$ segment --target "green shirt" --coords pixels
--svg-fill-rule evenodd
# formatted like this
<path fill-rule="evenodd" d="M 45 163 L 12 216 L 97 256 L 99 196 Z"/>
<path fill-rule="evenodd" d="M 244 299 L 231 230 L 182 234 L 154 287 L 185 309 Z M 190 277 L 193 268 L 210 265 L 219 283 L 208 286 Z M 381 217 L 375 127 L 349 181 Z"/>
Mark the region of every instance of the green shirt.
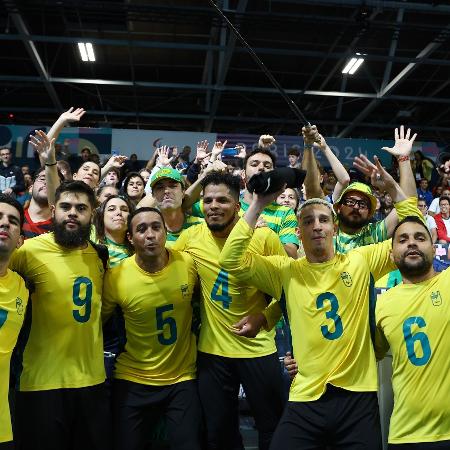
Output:
<path fill-rule="evenodd" d="M 179 230 L 175 231 L 167 231 L 166 247 L 170 248 L 173 244 L 178 238 L 183 230 L 190 228 L 192 226 L 200 224 L 204 222 L 202 218 L 189 215 L 186 215 L 182 226 Z"/>
<path fill-rule="evenodd" d="M 338 228 L 337 233 L 334 239 L 334 243 L 335 251 L 341 253 L 346 253 L 352 249 L 384 241 L 388 238 L 386 225 L 384 219 L 375 223 L 370 223 L 363 227 L 358 233 L 352 234 L 347 234 Z"/>
<path fill-rule="evenodd" d="M 124 259 L 130 256 L 127 246 L 124 244 L 118 244 L 113 241 L 109 239 L 105 235 L 105 240 L 104 244 L 107 248 L 109 253 L 108 268 L 112 268 L 116 266 Z"/>

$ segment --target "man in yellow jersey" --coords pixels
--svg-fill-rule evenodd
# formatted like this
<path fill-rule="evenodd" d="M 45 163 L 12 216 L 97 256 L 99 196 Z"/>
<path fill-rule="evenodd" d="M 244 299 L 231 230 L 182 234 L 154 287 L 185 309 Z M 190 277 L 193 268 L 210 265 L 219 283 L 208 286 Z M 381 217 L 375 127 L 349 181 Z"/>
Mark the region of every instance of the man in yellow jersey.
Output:
<path fill-rule="evenodd" d="M 135 254 L 107 273 L 104 286 L 102 316 L 105 320 L 111 315 L 116 306 L 120 307 L 124 316 L 127 340 L 124 352 L 118 357 L 114 374 L 113 395 L 113 416 L 114 450 L 136 450 L 143 449 L 148 438 L 148 432 L 162 415 L 166 416 L 171 449 L 200 450 L 200 432 L 201 412 L 196 383 L 196 348 L 195 335 L 191 332 L 192 314 L 191 299 L 197 280 L 197 273 L 192 258 L 186 253 L 165 249 L 166 235 L 165 223 L 160 211 L 154 208 L 144 207 L 129 215 L 129 238 L 135 250 Z"/>
<path fill-rule="evenodd" d="M 268 449 L 274 431 L 278 423 L 284 405 L 283 382 L 274 340 L 274 331 L 263 331 L 254 339 L 244 337 L 254 328 L 259 329 L 261 323 L 268 323 L 267 329 L 273 327 L 281 315 L 277 302 L 273 301 L 269 306 L 264 294 L 246 283 L 238 281 L 236 277 L 228 274 L 218 263 L 220 253 L 228 235 L 238 220 L 240 179 L 229 174 L 212 173 L 203 180 L 204 192 L 203 201 L 206 223 L 185 230 L 174 245 L 173 249 L 187 251 L 192 256 L 200 278 L 202 300 L 200 305 L 201 323 L 198 347 L 199 351 L 197 363 L 199 392 L 207 428 L 208 449 L 243 450 L 242 439 L 239 432 L 238 397 L 239 385 L 243 385 L 259 434 L 259 449 Z M 277 235 L 265 226 L 257 230 L 250 246 L 252 251 L 266 255 L 273 254 L 286 255 Z"/>
<path fill-rule="evenodd" d="M 88 241 L 95 199 L 92 189 L 85 182 L 75 181 L 58 186 L 55 196 L 55 204 L 52 209 L 54 231 L 28 240 L 12 257 L 11 267 L 34 283 L 34 291 L 31 295 L 30 326 L 23 353 L 23 359 L 16 400 L 16 424 L 21 450 L 61 450 L 79 448 L 94 450 L 110 450 L 110 412 L 104 383 L 103 342 L 100 316 L 104 266 L 96 250 Z"/>
<path fill-rule="evenodd" d="M 376 309 L 376 348 L 377 356 L 383 356 L 390 347 L 392 353 L 394 406 L 390 422 L 389 439 L 389 448 L 393 450 L 439 450 L 450 449 L 450 362 L 449 354 L 450 344 L 450 269 L 437 274 L 433 268 L 433 259 L 435 251 L 428 228 L 423 222 L 415 217 L 408 217 L 399 223 L 392 236 L 392 257 L 403 277 L 403 283 L 389 290 L 378 298 Z"/>
<path fill-rule="evenodd" d="M 11 256 L 15 249 L 20 247 L 24 241 L 20 231 L 24 221 L 24 212 L 22 207 L 16 199 L 8 195 L 0 194 L 0 450 L 12 450 L 14 449 L 8 398 L 8 391 L 10 375 L 10 363 L 12 352 L 16 344 L 19 333 L 23 323 L 28 299 L 28 290 L 23 279 L 8 268 Z"/>
<path fill-rule="evenodd" d="M 293 340 L 293 348 L 300 368 L 291 386 L 289 401 L 271 444 L 271 449 L 303 449 L 321 450 L 327 447 L 350 450 L 356 449 L 381 450 L 381 435 L 378 410 L 376 362 L 369 329 L 369 281 L 371 276 L 377 279 L 395 267 L 389 257 L 390 241 L 356 249 L 346 254 L 335 253 L 333 244 L 334 226 L 332 206 L 322 199 L 309 199 L 301 207 L 299 227 L 306 258 L 295 261 L 286 257 L 256 255 L 246 250 L 251 239 L 260 213 L 275 196 L 255 197 L 246 213 L 233 229 L 224 247 L 219 261 L 222 267 L 239 279 L 250 283 L 278 299 L 284 289 Z M 414 199 L 407 199 L 399 186 L 377 161 L 376 169 L 371 175 L 372 183 L 388 191 L 396 202 L 399 216 L 419 214 Z"/>

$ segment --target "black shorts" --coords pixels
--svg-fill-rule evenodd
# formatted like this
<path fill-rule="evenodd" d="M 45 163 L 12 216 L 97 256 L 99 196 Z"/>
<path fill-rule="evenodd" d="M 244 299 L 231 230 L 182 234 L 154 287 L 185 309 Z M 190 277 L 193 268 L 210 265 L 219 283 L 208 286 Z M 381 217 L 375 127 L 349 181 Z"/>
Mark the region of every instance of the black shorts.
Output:
<path fill-rule="evenodd" d="M 270 450 L 324 450 L 330 447 L 334 450 L 381 450 L 382 444 L 378 404 L 376 392 L 354 392 L 327 385 L 327 390 L 318 400 L 307 402 L 288 402 L 272 441 Z"/>
<path fill-rule="evenodd" d="M 260 450 L 267 450 L 282 413 L 285 404 L 281 366 L 276 353 L 270 355 L 252 358 L 230 358 L 199 352 L 197 360 L 197 370 L 199 382 L 199 390 L 207 431 L 208 450 L 243 450 L 242 438 L 239 431 L 238 391 L 242 383 L 258 432 L 258 442 Z"/>
<path fill-rule="evenodd" d="M 104 383 L 96 386 L 41 391 L 21 392 L 16 392 L 15 436 L 16 446 L 21 450 L 79 450 L 83 449 L 96 450 L 111 450 L 111 419 L 110 404 Z"/>
<path fill-rule="evenodd" d="M 195 380 L 186 381 L 166 386 L 150 386 L 123 380 L 113 380 L 113 420 L 114 450 L 144 450 L 151 436 L 151 431 L 161 416 L 165 416 L 166 420 L 168 436 L 171 448 L 179 450 L 200 450 L 200 436 L 201 410 L 198 397 L 197 384 Z"/>
<path fill-rule="evenodd" d="M 389 444 L 389 450 L 450 450 L 450 440 L 445 441 L 429 442 L 419 443 L 397 444 Z"/>

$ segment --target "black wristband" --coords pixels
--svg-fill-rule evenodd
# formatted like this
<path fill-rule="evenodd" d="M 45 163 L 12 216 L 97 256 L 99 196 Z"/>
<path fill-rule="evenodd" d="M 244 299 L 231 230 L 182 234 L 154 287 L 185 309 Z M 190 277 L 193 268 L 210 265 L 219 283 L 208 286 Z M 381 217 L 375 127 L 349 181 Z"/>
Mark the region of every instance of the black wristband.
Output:
<path fill-rule="evenodd" d="M 45 166 L 53 166 L 57 165 L 57 162 L 51 164 L 45 163 Z"/>

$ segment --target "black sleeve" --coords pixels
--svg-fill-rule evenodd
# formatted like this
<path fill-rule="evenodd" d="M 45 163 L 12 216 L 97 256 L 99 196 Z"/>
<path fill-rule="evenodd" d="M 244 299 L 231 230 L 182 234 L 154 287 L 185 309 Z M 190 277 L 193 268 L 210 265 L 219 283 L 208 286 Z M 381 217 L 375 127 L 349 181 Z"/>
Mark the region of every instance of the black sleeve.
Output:
<path fill-rule="evenodd" d="M 196 181 L 199 175 L 200 171 L 200 165 L 198 164 L 192 163 L 189 167 L 187 173 L 187 177 L 188 181 L 192 184 Z"/>
<path fill-rule="evenodd" d="M 22 171 L 20 167 L 16 166 L 14 166 L 14 174 L 16 182 L 15 186 L 11 188 L 15 194 L 22 192 L 25 190 L 25 183 Z"/>

